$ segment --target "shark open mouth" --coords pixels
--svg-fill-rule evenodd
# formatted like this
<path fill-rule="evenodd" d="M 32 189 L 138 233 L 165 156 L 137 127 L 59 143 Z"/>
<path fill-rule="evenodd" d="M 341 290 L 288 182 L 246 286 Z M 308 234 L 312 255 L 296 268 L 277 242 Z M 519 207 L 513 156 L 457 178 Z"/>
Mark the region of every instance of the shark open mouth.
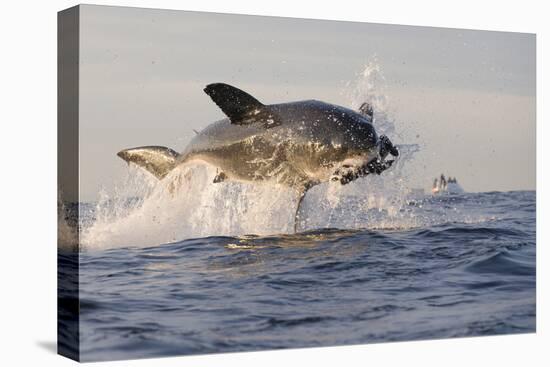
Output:
<path fill-rule="evenodd" d="M 335 171 L 331 178 L 331 181 L 339 181 L 343 185 L 347 184 L 357 179 L 374 173 L 379 175 L 384 171 L 392 166 L 396 159 L 386 159 L 389 154 L 396 158 L 400 155 L 398 150 L 385 135 L 381 135 L 379 140 L 378 149 L 378 157 L 375 158 L 362 165 L 343 165 Z"/>

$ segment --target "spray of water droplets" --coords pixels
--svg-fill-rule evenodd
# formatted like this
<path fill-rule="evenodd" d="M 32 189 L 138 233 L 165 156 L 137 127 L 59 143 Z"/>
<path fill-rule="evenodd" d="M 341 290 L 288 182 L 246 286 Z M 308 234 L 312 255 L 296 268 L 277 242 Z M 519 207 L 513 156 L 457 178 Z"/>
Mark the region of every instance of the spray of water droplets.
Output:
<path fill-rule="evenodd" d="M 100 249 L 116 247 L 149 246 L 183 240 L 188 238 L 218 235 L 271 234 L 292 233 L 294 224 L 294 212 L 297 201 L 296 193 L 284 187 L 275 185 L 259 185 L 231 182 L 211 184 L 216 172 L 215 167 L 197 163 L 178 167 L 164 180 L 158 181 L 142 170 L 130 166 L 126 177 L 112 194 L 102 193 L 99 203 L 82 215 L 81 249 Z M 343 186 L 338 183 L 326 183 L 315 187 L 309 191 L 304 200 L 298 227 L 300 231 L 319 228 L 356 228 L 389 229 L 411 228 L 450 220 L 448 216 L 435 215 L 422 212 L 422 205 L 410 205 L 407 166 L 413 159 L 416 146 L 406 145 L 406 137 L 398 134 L 400 127 L 398 122 L 394 121 L 388 108 L 390 104 L 385 89 L 385 79 L 375 59 L 367 64 L 356 80 L 347 84 L 344 92 L 348 98 L 350 107 L 356 109 L 364 102 L 369 102 L 375 110 L 374 123 L 378 133 L 388 135 L 400 148 L 401 154 L 395 165 L 380 176 L 370 175 Z M 178 181 L 177 187 L 168 183 Z"/>

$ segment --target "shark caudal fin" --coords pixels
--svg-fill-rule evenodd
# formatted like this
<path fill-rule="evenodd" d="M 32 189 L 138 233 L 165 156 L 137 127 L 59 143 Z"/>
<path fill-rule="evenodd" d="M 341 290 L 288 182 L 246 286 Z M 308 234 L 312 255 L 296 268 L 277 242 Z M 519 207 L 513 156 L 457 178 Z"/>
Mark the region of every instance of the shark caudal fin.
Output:
<path fill-rule="evenodd" d="M 116 154 L 128 163 L 133 163 L 143 168 L 152 174 L 160 180 L 163 178 L 176 166 L 179 154 L 172 149 L 160 146 L 143 146 L 145 147 L 140 147 L 122 150 Z"/>

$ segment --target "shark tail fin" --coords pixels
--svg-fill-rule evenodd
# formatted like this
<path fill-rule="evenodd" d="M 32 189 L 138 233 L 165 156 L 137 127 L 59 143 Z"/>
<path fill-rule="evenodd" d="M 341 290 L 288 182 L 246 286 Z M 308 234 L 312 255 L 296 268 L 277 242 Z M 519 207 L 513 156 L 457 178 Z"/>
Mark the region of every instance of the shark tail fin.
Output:
<path fill-rule="evenodd" d="M 122 150 L 116 154 L 129 164 L 132 163 L 137 165 L 143 168 L 160 180 L 164 178 L 177 164 L 180 155 L 170 148 L 159 146 L 145 146 Z"/>

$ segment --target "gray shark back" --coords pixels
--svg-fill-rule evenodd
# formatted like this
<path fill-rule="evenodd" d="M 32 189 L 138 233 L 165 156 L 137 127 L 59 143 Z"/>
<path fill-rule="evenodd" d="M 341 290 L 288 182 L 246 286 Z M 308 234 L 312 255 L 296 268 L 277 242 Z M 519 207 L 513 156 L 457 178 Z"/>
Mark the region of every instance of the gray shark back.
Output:
<path fill-rule="evenodd" d="M 263 106 L 267 112 L 256 118 L 252 117 L 247 124 L 235 124 L 228 118 L 212 123 L 194 137 L 182 154 L 182 156 L 199 153 L 203 151 L 214 150 L 245 141 L 261 136 L 272 144 L 279 144 L 286 140 L 292 139 L 293 144 L 319 144 L 336 146 L 341 145 L 363 151 L 369 149 L 377 143 L 377 136 L 369 118 L 349 109 L 315 100 L 295 102 Z"/>

